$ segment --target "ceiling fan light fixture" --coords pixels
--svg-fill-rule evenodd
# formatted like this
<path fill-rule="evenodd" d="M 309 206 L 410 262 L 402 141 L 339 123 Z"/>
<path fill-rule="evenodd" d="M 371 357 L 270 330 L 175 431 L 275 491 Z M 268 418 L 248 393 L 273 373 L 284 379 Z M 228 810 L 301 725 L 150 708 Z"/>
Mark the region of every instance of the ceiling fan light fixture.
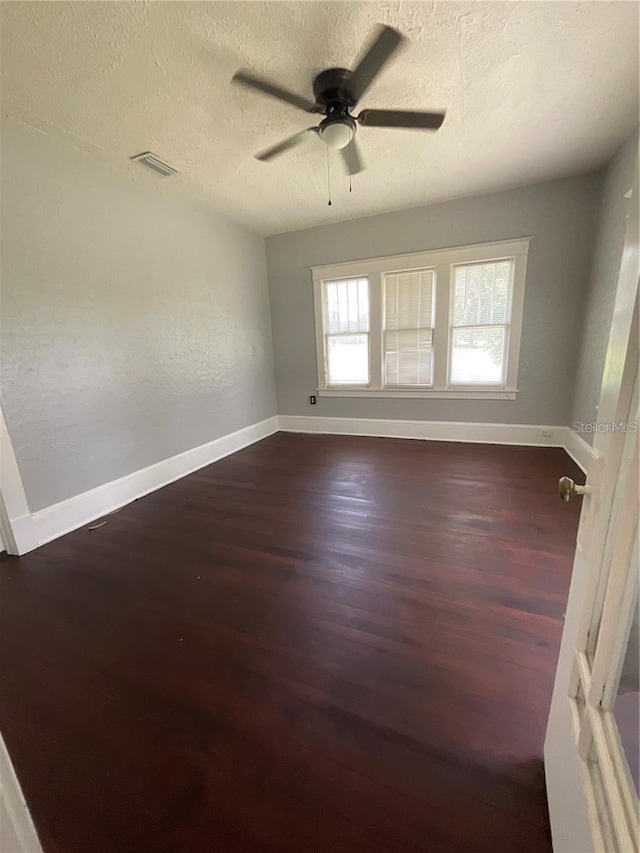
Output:
<path fill-rule="evenodd" d="M 355 134 L 355 123 L 349 118 L 340 119 L 322 122 L 319 131 L 320 136 L 324 143 L 331 149 L 338 150 L 345 148 L 352 140 Z"/>
<path fill-rule="evenodd" d="M 441 126 L 445 116 L 444 111 L 428 112 L 417 110 L 365 109 L 355 116 L 351 113 L 395 52 L 406 40 L 399 32 L 389 26 L 379 25 L 373 37 L 354 69 L 339 67 L 326 68 L 314 77 L 312 86 L 314 102 L 266 78 L 245 70 L 238 70 L 231 81 L 306 112 L 325 116 L 318 126 L 310 126 L 255 155 L 262 162 L 269 161 L 309 138 L 309 132 L 320 136 L 327 148 L 342 152 L 341 159 L 349 177 L 362 171 L 364 167 L 355 137 L 357 126 L 414 129 L 433 131 Z"/>

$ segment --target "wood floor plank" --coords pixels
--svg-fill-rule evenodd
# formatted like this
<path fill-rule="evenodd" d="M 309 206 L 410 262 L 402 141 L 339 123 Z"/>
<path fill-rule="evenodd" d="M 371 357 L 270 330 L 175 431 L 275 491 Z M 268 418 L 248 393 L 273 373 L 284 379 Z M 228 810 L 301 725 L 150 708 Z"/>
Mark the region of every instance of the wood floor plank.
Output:
<path fill-rule="evenodd" d="M 279 433 L 125 507 L 97 530 L 78 530 L 24 557 L 0 559 L 0 724 L 47 853 L 262 851 L 430 851 L 437 852 L 551 851 L 544 788 L 542 746 L 570 576 L 579 506 L 560 504 L 555 493 L 559 475 L 581 476 L 562 450 Z"/>

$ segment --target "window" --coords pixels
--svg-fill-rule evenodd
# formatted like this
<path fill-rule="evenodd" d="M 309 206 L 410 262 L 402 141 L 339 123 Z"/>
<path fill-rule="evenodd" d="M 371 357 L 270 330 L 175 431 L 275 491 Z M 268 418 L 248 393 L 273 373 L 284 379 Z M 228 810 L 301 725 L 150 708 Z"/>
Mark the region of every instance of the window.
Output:
<path fill-rule="evenodd" d="M 386 386 L 430 387 L 433 381 L 433 330 L 434 286 L 435 276 L 432 269 L 412 272 L 384 275 L 385 309 L 384 340 L 384 365 Z"/>
<path fill-rule="evenodd" d="M 508 318 L 513 260 L 500 261 L 458 266 L 454 267 L 453 314 L 451 342 L 450 384 L 504 386 L 504 369 L 506 365 L 506 346 L 508 331 Z"/>
<path fill-rule="evenodd" d="M 326 379 L 328 385 L 367 385 L 369 381 L 369 281 L 365 278 L 324 282 Z"/>
<path fill-rule="evenodd" d="M 511 241 L 367 260 L 313 268 L 319 394 L 335 396 L 440 397 L 483 399 L 515 399 L 527 258 L 530 238 Z"/>

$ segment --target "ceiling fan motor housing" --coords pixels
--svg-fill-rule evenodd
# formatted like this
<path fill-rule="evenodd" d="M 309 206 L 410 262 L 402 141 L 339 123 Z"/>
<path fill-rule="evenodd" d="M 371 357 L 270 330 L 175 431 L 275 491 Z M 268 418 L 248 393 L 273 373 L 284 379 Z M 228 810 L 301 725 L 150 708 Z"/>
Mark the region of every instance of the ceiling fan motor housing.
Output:
<path fill-rule="evenodd" d="M 346 111 L 357 103 L 350 90 L 350 80 L 353 72 L 343 68 L 331 68 L 323 71 L 314 78 L 313 85 L 313 92 L 317 103 L 331 110 Z"/>

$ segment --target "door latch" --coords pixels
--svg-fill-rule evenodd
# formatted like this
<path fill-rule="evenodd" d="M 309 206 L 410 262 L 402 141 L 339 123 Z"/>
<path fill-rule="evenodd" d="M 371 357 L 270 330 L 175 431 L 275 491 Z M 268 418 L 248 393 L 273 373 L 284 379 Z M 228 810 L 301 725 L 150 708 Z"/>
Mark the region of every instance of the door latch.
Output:
<path fill-rule="evenodd" d="M 589 495 L 591 492 L 591 488 L 588 484 L 583 486 L 575 483 L 574 480 L 567 476 L 562 476 L 559 481 L 559 497 L 566 502 L 577 496 Z"/>

